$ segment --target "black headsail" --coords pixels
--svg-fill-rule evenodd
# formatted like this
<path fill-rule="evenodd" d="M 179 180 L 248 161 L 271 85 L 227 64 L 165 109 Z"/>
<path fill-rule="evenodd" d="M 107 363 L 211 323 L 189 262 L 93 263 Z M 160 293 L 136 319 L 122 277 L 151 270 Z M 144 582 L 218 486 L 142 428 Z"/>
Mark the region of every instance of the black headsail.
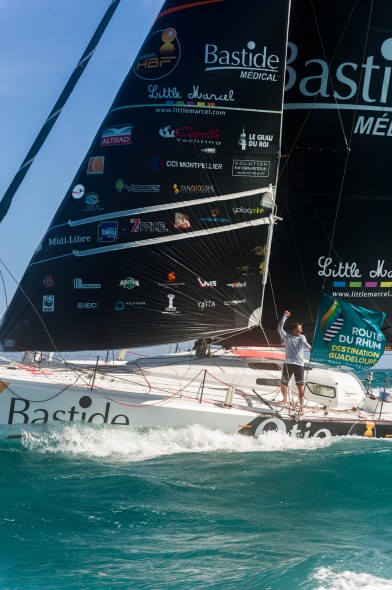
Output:
<path fill-rule="evenodd" d="M 204 336 L 224 336 L 258 321 L 266 257 L 267 234 L 273 217 L 275 188 L 280 152 L 280 139 L 289 0 L 275 0 L 267 6 L 258 0 L 248 1 L 246 11 L 234 0 L 168 0 L 164 5 L 47 232 L 32 259 L 1 324 L 0 339 L 6 350 L 74 350 L 115 348 L 173 342 Z"/>

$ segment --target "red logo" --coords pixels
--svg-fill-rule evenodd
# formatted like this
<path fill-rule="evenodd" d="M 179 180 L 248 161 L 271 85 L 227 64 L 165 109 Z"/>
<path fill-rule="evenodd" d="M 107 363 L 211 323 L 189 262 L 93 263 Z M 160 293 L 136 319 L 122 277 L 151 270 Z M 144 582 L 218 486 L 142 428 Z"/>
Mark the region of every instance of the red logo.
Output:
<path fill-rule="evenodd" d="M 87 170 L 87 174 L 103 174 L 104 168 L 104 163 L 105 157 L 103 156 L 96 156 L 98 157 L 93 157 L 89 158 L 88 166 Z"/>
<path fill-rule="evenodd" d="M 43 283 L 45 287 L 49 288 L 54 286 L 54 282 L 52 277 L 50 276 L 46 276 L 44 279 Z"/>
<path fill-rule="evenodd" d="M 189 220 L 189 216 L 185 214 L 179 212 L 175 212 L 174 226 L 177 228 L 182 229 L 190 229 L 191 225 Z"/>

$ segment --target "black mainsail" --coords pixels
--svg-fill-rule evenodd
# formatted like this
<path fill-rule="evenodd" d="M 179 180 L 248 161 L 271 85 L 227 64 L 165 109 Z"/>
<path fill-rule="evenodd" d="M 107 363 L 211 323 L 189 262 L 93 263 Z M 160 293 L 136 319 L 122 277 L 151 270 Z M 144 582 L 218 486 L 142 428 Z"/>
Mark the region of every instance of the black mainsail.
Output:
<path fill-rule="evenodd" d="M 259 311 L 268 260 L 268 244 L 274 219 L 275 188 L 280 157 L 281 119 L 290 0 L 276 0 L 268 5 L 252 0 L 245 11 L 236 0 L 167 0 L 159 14 L 49 228 L 31 260 L 1 325 L 0 340 L 6 350 L 56 350 L 63 351 L 130 347 L 173 342 L 206 336 L 223 337 L 259 322 Z"/>
<path fill-rule="evenodd" d="M 276 327 L 276 310 L 291 309 L 294 319 L 304 323 L 308 339 L 312 336 L 322 291 L 356 305 L 387 313 L 383 329 L 388 341 L 392 342 L 392 335 L 389 327 L 392 317 L 392 252 L 390 243 L 392 208 L 392 177 L 390 173 L 390 150 L 392 138 L 392 3 L 388 1 L 354 0 L 323 2 L 308 0 L 293 0 L 291 11 L 286 73 L 281 163 L 277 197 L 278 215 L 284 219 L 276 225 L 270 263 L 271 294 L 267 294 L 263 314 L 264 333 L 256 329 L 251 335 L 237 336 L 230 340 L 231 344 L 263 344 L 267 333 L 270 343 L 279 343 Z"/>
<path fill-rule="evenodd" d="M 392 318 L 392 257 L 391 253 L 392 177 L 390 173 L 390 152 L 392 137 L 392 2 L 362 0 L 323 3 L 301 0 L 293 3 L 292 8 L 287 61 L 283 143 L 282 151 L 287 157 L 287 165 L 282 164 L 279 185 L 279 213 L 284 219 L 275 233 L 274 257 L 283 261 L 284 273 L 278 273 L 279 263 L 272 273 L 280 310 L 290 306 L 296 317 L 310 326 L 315 323 L 322 288 L 332 296 L 345 299 L 355 305 L 386 312 L 385 335 L 392 340 L 388 325 Z"/>

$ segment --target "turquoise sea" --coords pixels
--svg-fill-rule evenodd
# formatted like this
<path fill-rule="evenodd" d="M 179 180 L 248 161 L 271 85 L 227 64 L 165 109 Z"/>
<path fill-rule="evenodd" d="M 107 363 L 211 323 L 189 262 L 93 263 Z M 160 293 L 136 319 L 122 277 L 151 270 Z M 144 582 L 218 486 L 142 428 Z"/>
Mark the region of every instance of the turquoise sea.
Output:
<path fill-rule="evenodd" d="M 229 435 L 199 427 L 141 431 L 83 425 L 40 427 L 25 432 L 22 441 L 1 443 L 0 590 L 115 589 L 198 589 L 323 590 L 392 589 L 391 507 L 392 503 L 392 441 L 353 438 L 302 440 L 272 433 L 257 439 Z M 382 371 L 374 379 L 382 384 L 389 373 Z"/>

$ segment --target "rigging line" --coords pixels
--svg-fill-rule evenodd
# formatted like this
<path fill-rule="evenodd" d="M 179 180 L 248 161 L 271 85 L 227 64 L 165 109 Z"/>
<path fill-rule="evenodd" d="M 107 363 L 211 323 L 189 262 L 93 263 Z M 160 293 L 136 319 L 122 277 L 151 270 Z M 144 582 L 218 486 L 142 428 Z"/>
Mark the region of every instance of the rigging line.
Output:
<path fill-rule="evenodd" d="M 23 162 L 0 201 L 0 222 L 4 219 L 10 207 L 15 194 L 27 173 L 36 156 L 44 143 L 62 110 L 83 72 L 105 30 L 121 0 L 113 0 L 100 22 L 86 49 L 65 86 L 60 96 L 48 117 L 38 134 L 33 144 Z"/>
<path fill-rule="evenodd" d="M 285 156 L 285 161 L 280 170 L 279 179 L 280 179 L 299 141 L 311 112 L 321 92 L 321 88 L 315 95 L 313 100 L 310 104 L 307 113 L 290 150 L 287 156 Z M 331 61 L 332 62 L 339 48 L 351 17 L 357 2 L 356 2 L 350 14 L 350 17 L 347 21 L 341 36 L 338 42 L 334 53 L 333 54 Z M 325 61 L 328 63 L 326 57 L 325 52 L 317 19 L 315 12 L 313 1 L 311 0 L 311 4 L 315 21 L 321 44 Z M 338 106 L 338 113 L 345 143 L 348 150 L 348 145 L 341 119 L 339 108 L 336 97 L 335 98 L 335 105 Z M 327 76 L 329 78 L 333 89 L 332 79 L 330 78 L 329 69 L 328 72 L 322 79 L 323 82 Z"/>
<path fill-rule="evenodd" d="M 290 164 L 293 171 L 296 175 L 298 180 L 301 184 L 305 195 L 307 196 L 309 205 L 313 208 L 313 212 L 316 216 L 330 244 L 329 256 L 332 250 L 337 260 L 341 262 L 343 260 L 336 248 L 333 244 L 333 240 L 330 237 L 325 227 L 322 219 L 319 215 L 315 207 L 312 199 L 310 199 L 309 194 L 304 186 L 300 177 L 297 172 L 292 160 Z M 377 311 L 382 311 L 380 307 L 372 300 L 368 303 Z M 322 288 L 324 289 L 326 278 L 324 278 L 323 286 Z M 350 301 L 354 298 L 346 297 L 344 298 L 350 300 Z M 293 238 L 295 242 L 295 232 L 293 232 Z"/>
<path fill-rule="evenodd" d="M 0 268 L 0 273 L 3 287 L 5 300 L 6 307 L 8 307 L 8 300 L 6 287 L 3 274 Z"/>
<path fill-rule="evenodd" d="M 221 337 L 217 336 L 219 341 L 219 343 L 223 342 L 228 339 L 230 339 L 234 336 L 237 336 L 245 333 L 257 327 L 256 323 L 255 325 L 249 326 L 245 328 L 241 328 L 229 330 L 225 331 L 228 332 L 227 336 L 223 337 Z"/>
<path fill-rule="evenodd" d="M 219 196 L 213 195 L 209 197 L 205 197 L 186 201 L 180 201 L 139 208 L 120 211 L 99 215 L 73 221 L 70 220 L 65 223 L 51 227 L 48 231 L 64 226 L 74 227 L 115 218 L 126 217 L 133 215 L 136 215 L 178 208 L 182 208 L 202 204 L 213 202 L 213 203 L 260 194 L 270 192 L 273 200 L 272 186 L 262 187 L 257 189 L 236 193 L 231 193 Z"/>
<path fill-rule="evenodd" d="M 274 292 L 272 277 L 270 271 L 269 274 L 269 281 L 272 297 L 273 302 L 274 306 L 275 314 L 275 318 L 278 323 L 279 320 L 279 316 L 277 308 L 276 300 Z"/>
<path fill-rule="evenodd" d="M 53 346 L 54 350 L 59 356 L 66 365 L 68 364 L 66 359 L 57 348 L 51 335 L 38 311 L 29 297 L 25 290 L 22 288 L 20 283 L 19 283 L 1 258 L 0 259 L 0 264 L 2 264 L 12 279 L 25 297 L 28 302 L 31 306 L 34 312 L 37 316 L 44 329 L 49 339 Z M 79 377 L 81 373 L 83 372 L 79 372 Z"/>
<path fill-rule="evenodd" d="M 307 285 L 304 271 L 301 258 L 295 233 L 291 218 L 290 213 L 289 207 L 287 205 L 287 212 L 292 238 L 294 242 L 295 250 L 297 258 L 299 265 L 301 276 L 307 302 L 307 306 L 309 311 L 312 323 L 314 321 Z M 306 190 L 304 194 L 307 194 Z"/>
<path fill-rule="evenodd" d="M 331 59 L 329 63 L 332 64 L 335 58 L 343 38 L 356 7 L 358 1 L 356 0 L 349 15 L 347 19 L 341 35 Z M 334 88 L 333 81 L 328 69 L 328 78 L 332 88 L 333 92 L 332 96 L 334 97 L 340 123 L 341 128 L 346 146 L 348 149 L 349 147 L 342 120 L 339 106 L 337 100 L 336 94 Z M 315 9 L 313 0 L 311 0 L 311 4 L 316 27 L 321 45 L 324 59 L 326 63 L 328 63 L 327 59 L 324 45 L 318 21 Z M 321 93 L 319 91 L 318 95 Z"/>
<path fill-rule="evenodd" d="M 278 315 L 276 302 L 274 293 L 273 288 L 271 274 L 269 270 L 268 273 L 268 279 L 270 287 L 272 293 L 272 297 L 275 311 L 275 318 L 278 323 Z M 271 349 L 277 347 L 272 346 L 270 342 L 262 324 L 262 317 L 261 315 L 260 324 L 260 328 L 263 334 L 269 348 Z"/>
<path fill-rule="evenodd" d="M 354 129 L 354 117 L 353 115 L 350 134 L 349 143 L 347 144 L 348 150 L 346 154 L 340 186 L 338 202 L 335 213 L 334 221 L 332 229 L 331 239 L 328 253 L 328 257 L 329 257 L 333 246 L 333 242 L 335 234 L 343 190 L 349 159 L 351 152 L 351 145 Z M 367 25 L 365 40 L 363 48 L 363 59 L 366 52 L 368 41 L 371 17 L 373 9 L 373 0 L 372 0 L 369 13 L 369 17 Z M 363 76 L 362 69 L 360 73 L 359 84 L 361 81 Z M 324 291 L 326 281 L 326 277 L 324 277 L 323 285 L 322 287 Z M 352 14 L 357 3 L 356 2 L 350 15 L 350 19 Z M 356 107 L 358 104 L 358 94 L 357 92 L 356 103 Z M 338 108 L 339 115 L 340 117 L 340 112 Z M 355 110 L 354 116 L 356 112 Z"/>

